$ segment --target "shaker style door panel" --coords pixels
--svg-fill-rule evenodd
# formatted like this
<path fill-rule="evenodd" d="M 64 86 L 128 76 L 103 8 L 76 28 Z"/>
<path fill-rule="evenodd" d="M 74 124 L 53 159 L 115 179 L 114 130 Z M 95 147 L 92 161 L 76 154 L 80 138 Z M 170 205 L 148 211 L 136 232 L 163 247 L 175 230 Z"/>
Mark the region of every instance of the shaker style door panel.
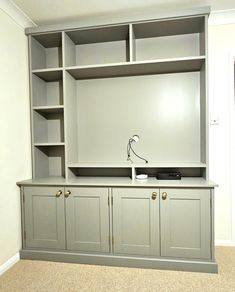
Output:
<path fill-rule="evenodd" d="M 211 233 L 210 226 L 211 222 L 210 213 L 210 190 L 204 189 L 160 189 L 160 196 L 161 220 L 161 256 L 172 257 L 207 259 L 211 258 L 211 252 L 210 248 L 211 244 Z"/>
<path fill-rule="evenodd" d="M 159 191 L 155 189 L 119 188 L 113 188 L 113 224 L 114 246 L 114 253 L 138 255 L 159 255 Z"/>
<path fill-rule="evenodd" d="M 67 241 L 67 249 L 80 251 L 103 252 L 109 252 L 109 218 L 108 195 L 108 188 L 89 188 L 75 187 L 73 188 L 66 188 L 65 195 L 68 190 L 71 194 L 65 199 L 66 207 L 66 219 Z"/>
<path fill-rule="evenodd" d="M 24 187 L 25 207 L 25 219 L 26 241 L 26 247 L 48 248 L 59 249 L 65 249 L 65 223 L 64 202 L 63 187 L 38 187 Z"/>

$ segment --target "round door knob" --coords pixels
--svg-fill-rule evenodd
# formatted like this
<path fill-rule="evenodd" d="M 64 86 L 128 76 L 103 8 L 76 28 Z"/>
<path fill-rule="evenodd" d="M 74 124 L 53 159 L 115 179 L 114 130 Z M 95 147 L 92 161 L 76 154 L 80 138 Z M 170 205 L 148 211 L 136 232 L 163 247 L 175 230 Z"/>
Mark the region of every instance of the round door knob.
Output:
<path fill-rule="evenodd" d="M 157 196 L 157 194 L 158 193 L 154 192 L 152 194 L 152 200 L 155 200 Z"/>
<path fill-rule="evenodd" d="M 60 190 L 56 193 L 56 197 L 60 197 L 62 195 L 62 191 Z"/>
<path fill-rule="evenodd" d="M 64 195 L 67 199 L 71 193 L 72 192 L 68 190 L 68 192 L 67 190 Z"/>
<path fill-rule="evenodd" d="M 165 200 L 166 200 L 167 196 L 167 194 L 168 193 L 164 192 L 162 194 L 162 199 Z"/>

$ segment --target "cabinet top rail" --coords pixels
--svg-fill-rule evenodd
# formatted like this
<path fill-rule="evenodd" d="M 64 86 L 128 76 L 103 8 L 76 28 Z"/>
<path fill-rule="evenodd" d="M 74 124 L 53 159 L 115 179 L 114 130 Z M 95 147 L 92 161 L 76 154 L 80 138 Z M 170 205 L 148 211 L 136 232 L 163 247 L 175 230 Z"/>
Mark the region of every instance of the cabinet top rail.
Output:
<path fill-rule="evenodd" d="M 83 18 L 79 20 L 71 22 L 55 24 L 31 27 L 25 29 L 25 35 L 53 32 L 83 28 L 90 28 L 102 26 L 118 25 L 141 22 L 150 21 L 166 20 L 175 18 L 190 17 L 204 15 L 210 15 L 210 6 L 203 6 L 205 7 L 190 8 L 192 9 L 177 11 L 165 11 L 160 12 L 152 11 L 124 14 L 119 14 L 107 16 L 91 17 Z"/>

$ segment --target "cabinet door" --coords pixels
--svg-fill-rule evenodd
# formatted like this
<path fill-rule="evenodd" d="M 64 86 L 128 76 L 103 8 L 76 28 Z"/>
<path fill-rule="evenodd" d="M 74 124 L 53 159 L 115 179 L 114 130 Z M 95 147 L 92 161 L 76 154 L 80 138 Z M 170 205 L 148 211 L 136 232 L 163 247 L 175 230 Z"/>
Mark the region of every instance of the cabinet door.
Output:
<path fill-rule="evenodd" d="M 114 253 L 122 253 L 137 255 L 159 255 L 159 191 L 155 189 L 115 188 L 113 191 L 113 224 L 114 246 Z"/>
<path fill-rule="evenodd" d="M 24 187 L 25 207 L 25 219 L 26 241 L 26 247 L 49 248 L 65 249 L 65 223 L 64 204 L 63 187 Z"/>
<path fill-rule="evenodd" d="M 210 245 L 211 231 L 210 226 L 211 222 L 210 217 L 210 190 L 204 189 L 161 189 L 160 192 L 161 200 L 160 198 L 161 220 L 161 255 L 164 256 L 189 258 L 208 259 L 211 257 L 211 252 Z"/>
<path fill-rule="evenodd" d="M 66 205 L 66 219 L 67 241 L 67 248 L 71 250 L 86 251 L 109 252 L 109 219 L 108 196 L 108 188 L 82 188 L 78 187 L 76 188 L 70 188 L 65 190 L 71 192 L 68 198 L 65 199 Z"/>

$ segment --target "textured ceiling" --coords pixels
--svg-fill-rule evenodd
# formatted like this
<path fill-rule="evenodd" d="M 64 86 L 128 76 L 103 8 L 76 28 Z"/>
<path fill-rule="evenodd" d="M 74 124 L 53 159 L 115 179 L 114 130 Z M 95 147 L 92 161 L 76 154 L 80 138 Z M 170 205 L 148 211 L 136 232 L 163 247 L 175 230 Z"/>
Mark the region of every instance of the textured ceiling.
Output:
<path fill-rule="evenodd" d="M 185 8 L 201 6 L 210 5 L 212 10 L 220 10 L 235 9 L 235 0 L 128 0 L 74 0 L 66 0 L 62 1 L 48 0 L 11 0 L 38 25 L 49 24 L 56 24 L 54 23 L 73 21 L 79 18 L 97 16 L 103 16 L 108 14 L 131 13 L 139 12 L 143 10 L 148 11 L 155 11 L 179 10 Z"/>

